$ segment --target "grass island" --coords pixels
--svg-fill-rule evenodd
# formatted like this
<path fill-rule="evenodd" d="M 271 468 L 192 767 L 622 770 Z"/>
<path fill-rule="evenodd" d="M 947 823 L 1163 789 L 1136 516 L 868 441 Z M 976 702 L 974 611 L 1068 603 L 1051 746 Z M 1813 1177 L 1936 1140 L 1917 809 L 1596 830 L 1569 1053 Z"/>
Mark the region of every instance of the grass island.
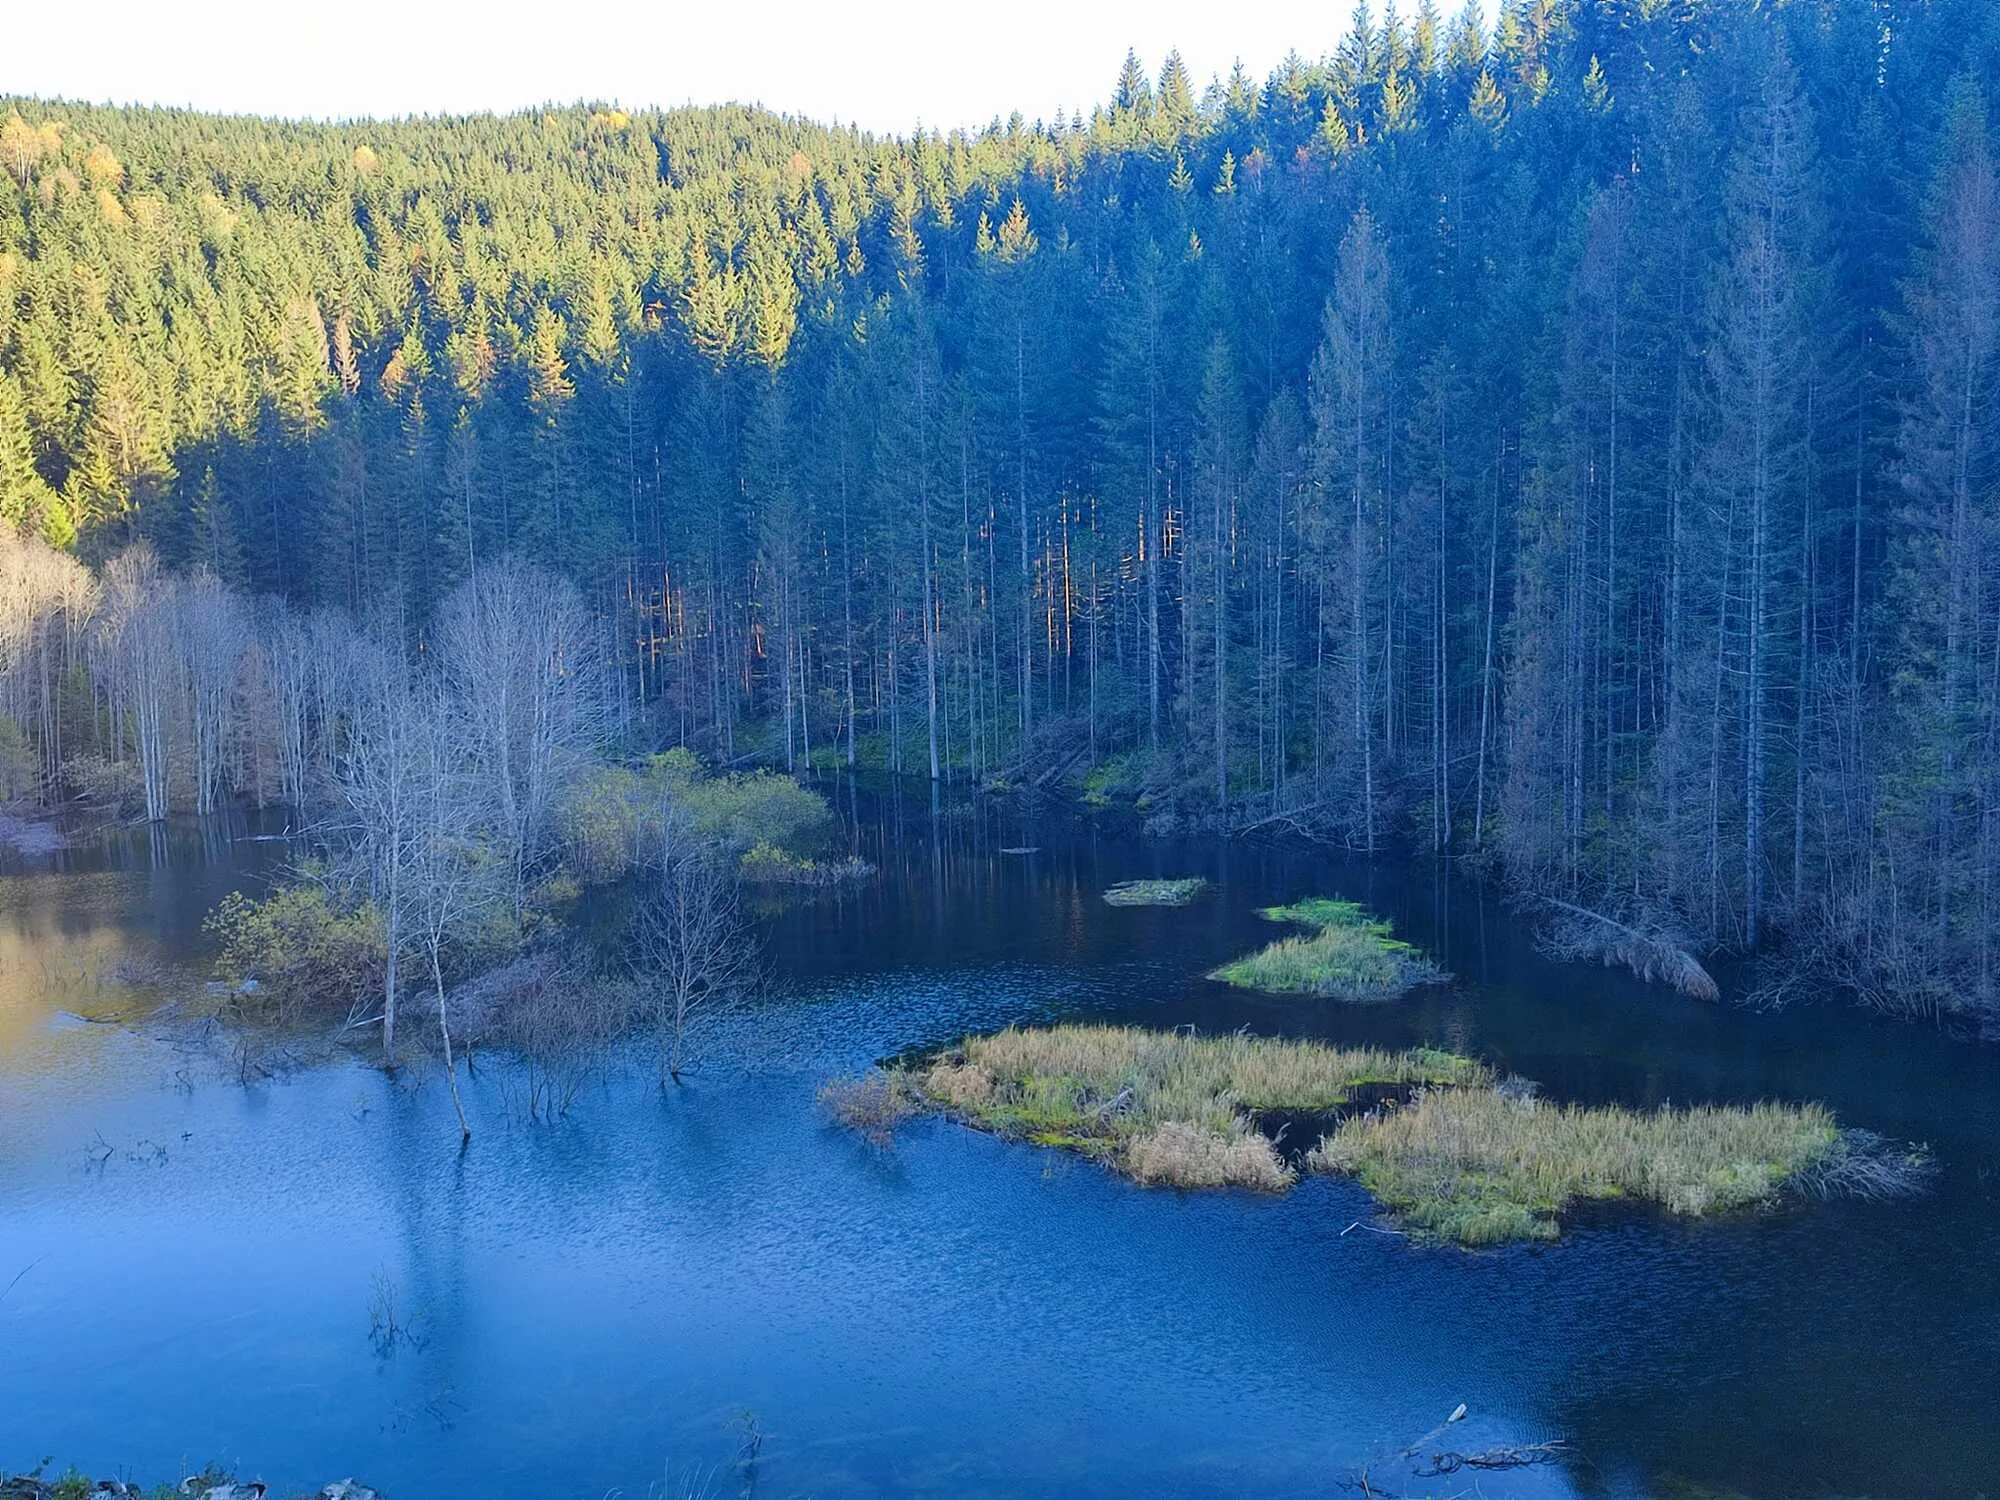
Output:
<path fill-rule="evenodd" d="M 1304 928 L 1301 934 L 1279 940 L 1213 971 L 1208 977 L 1237 987 L 1283 994 L 1305 994 L 1358 1002 L 1392 1000 L 1416 986 L 1441 982 L 1450 977 L 1415 946 L 1394 937 L 1388 923 L 1370 916 L 1357 902 L 1318 898 L 1262 909 L 1265 919 Z"/>
<path fill-rule="evenodd" d="M 881 1136 L 914 1114 L 941 1114 L 997 1135 L 1076 1152 L 1148 1186 L 1286 1191 L 1307 1171 L 1350 1176 L 1369 1190 L 1404 1233 L 1470 1247 L 1558 1237 L 1564 1212 L 1582 1200 L 1624 1199 L 1688 1218 L 1770 1203 L 1789 1190 L 1880 1194 L 1913 1188 L 1926 1158 L 1842 1129 L 1823 1106 L 1776 1103 L 1643 1110 L 1552 1104 L 1473 1059 L 1425 1048 L 1399 1052 L 1233 1034 L 1219 1037 L 1080 1024 L 1005 1029 L 824 1089 L 822 1097 L 838 1121 Z"/>

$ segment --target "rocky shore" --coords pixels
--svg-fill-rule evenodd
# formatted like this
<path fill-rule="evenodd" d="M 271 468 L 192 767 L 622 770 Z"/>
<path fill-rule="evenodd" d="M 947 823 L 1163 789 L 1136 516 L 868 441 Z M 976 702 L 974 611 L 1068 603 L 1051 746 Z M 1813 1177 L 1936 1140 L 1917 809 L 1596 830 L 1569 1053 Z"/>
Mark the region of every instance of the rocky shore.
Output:
<path fill-rule="evenodd" d="M 115 1497 L 119 1500 L 264 1500 L 272 1493 L 263 1481 L 246 1481 L 213 1471 L 187 1477 L 175 1485 L 163 1484 L 149 1488 L 118 1479 L 92 1479 L 72 1471 L 58 1479 L 45 1478 L 39 1468 L 31 1473 L 0 1480 L 0 1500 L 94 1500 L 98 1497 Z M 385 1500 L 380 1491 L 349 1478 L 328 1484 L 300 1500 Z"/>

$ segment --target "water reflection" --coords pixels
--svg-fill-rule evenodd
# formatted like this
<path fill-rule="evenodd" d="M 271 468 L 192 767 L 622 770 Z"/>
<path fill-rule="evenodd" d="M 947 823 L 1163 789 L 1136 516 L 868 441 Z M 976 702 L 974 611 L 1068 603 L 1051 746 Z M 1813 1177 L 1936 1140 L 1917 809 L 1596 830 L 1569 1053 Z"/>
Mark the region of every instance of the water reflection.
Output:
<path fill-rule="evenodd" d="M 0 1307 L 11 1362 L 0 1373 L 0 1467 L 45 1454 L 156 1477 L 218 1457 L 297 1488 L 353 1470 L 396 1493 L 636 1495 L 668 1473 L 730 1465 L 751 1412 L 772 1493 L 1325 1494 L 1358 1465 L 1399 1493 L 1470 1493 L 1466 1480 L 1413 1481 L 1399 1450 L 1465 1400 L 1456 1447 L 1567 1439 L 1565 1464 L 1479 1477 L 1481 1495 L 1973 1494 L 1993 1487 L 2000 1437 L 1986 1407 L 2000 1366 L 2000 1253 L 1991 1232 L 2000 1162 L 2000 1080 L 1993 1053 L 1833 1010 L 1757 1016 L 1641 989 L 1612 972 L 1544 965 L 1517 918 L 1439 872 L 1239 844 L 1147 845 L 1109 822 L 839 783 L 853 845 L 882 878 L 762 917 L 786 994 L 711 1036 L 704 1071 L 663 1097 L 644 1067 L 599 1078 L 561 1125 L 528 1124 L 505 1063 L 488 1057 L 467 1090 L 476 1139 L 462 1154 L 439 1080 L 338 1063 L 244 1089 L 149 1027 L 51 1024 L 60 1011 L 86 1015 L 122 959 L 185 959 L 212 902 L 283 860 L 254 825 L 137 836 L 0 880 L 0 1247 L 34 1268 Z M 1313 1180 L 1285 1199 L 1146 1193 L 1072 1160 L 926 1122 L 887 1154 L 825 1126 L 811 1100 L 821 1076 L 969 1030 L 1064 1015 L 1461 1047 L 1577 1100 L 1823 1099 L 1856 1124 L 1932 1143 L 1944 1167 L 1936 1193 L 1911 1205 L 1830 1204 L 1695 1227 L 1612 1213 L 1557 1247 L 1468 1256 L 1343 1229 L 1368 1211 L 1354 1186 Z M 1459 981 L 1380 1008 L 1238 995 L 1194 977 L 1269 935 L 1253 908 L 1313 893 L 1363 898 L 1440 955 Z M 1220 892 L 1182 911 L 1106 908 L 1097 893 L 1116 879 L 1205 873 Z M 416 1333 L 384 1354 L 369 1336 L 371 1304 L 385 1280 Z"/>

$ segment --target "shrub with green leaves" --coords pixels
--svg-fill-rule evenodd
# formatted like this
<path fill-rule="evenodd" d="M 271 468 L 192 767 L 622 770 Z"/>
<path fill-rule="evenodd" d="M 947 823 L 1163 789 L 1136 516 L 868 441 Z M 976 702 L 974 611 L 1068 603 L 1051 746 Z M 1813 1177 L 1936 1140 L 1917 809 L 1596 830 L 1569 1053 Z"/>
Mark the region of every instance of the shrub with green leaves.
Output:
<path fill-rule="evenodd" d="M 788 776 L 766 771 L 710 777 L 687 750 L 677 749 L 652 757 L 641 768 L 602 767 L 580 776 L 559 801 L 556 816 L 565 864 L 582 885 L 606 884 L 623 877 L 658 849 L 668 808 L 679 809 L 694 832 L 721 860 L 743 863 L 745 877 L 797 881 L 800 869 L 810 872 L 832 818 L 825 800 Z"/>
<path fill-rule="evenodd" d="M 274 1007 L 290 1010 L 343 1007 L 381 987 L 387 959 L 385 925 L 380 910 L 368 904 L 351 911 L 336 910 L 324 888 L 309 882 L 286 887 L 259 901 L 233 891 L 204 922 L 204 931 L 219 944 L 216 974 L 236 986 L 256 980 L 258 996 Z"/>
<path fill-rule="evenodd" d="M 660 792 L 638 773 L 624 767 L 596 767 L 575 778 L 557 804 L 556 817 L 565 865 L 576 880 L 585 885 L 605 884 L 622 878 L 640 856 L 648 831 L 658 838 Z"/>
<path fill-rule="evenodd" d="M 713 841 L 720 852 L 738 857 L 763 844 L 798 858 L 814 854 L 832 819 L 826 801 L 790 777 L 766 771 L 690 780 L 679 794 L 698 834 Z"/>

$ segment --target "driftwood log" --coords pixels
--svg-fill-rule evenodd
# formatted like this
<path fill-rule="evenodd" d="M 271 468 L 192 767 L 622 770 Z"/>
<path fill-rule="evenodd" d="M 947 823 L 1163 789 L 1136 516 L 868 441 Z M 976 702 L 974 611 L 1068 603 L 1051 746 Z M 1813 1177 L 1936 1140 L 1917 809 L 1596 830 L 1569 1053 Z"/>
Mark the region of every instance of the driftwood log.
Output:
<path fill-rule="evenodd" d="M 1558 1461 L 1567 1451 L 1565 1442 L 1558 1439 L 1534 1444 L 1504 1446 L 1474 1453 L 1442 1452 L 1431 1455 L 1429 1467 L 1417 1471 L 1418 1477 L 1442 1477 L 1464 1469 L 1495 1471 L 1527 1467 Z"/>

